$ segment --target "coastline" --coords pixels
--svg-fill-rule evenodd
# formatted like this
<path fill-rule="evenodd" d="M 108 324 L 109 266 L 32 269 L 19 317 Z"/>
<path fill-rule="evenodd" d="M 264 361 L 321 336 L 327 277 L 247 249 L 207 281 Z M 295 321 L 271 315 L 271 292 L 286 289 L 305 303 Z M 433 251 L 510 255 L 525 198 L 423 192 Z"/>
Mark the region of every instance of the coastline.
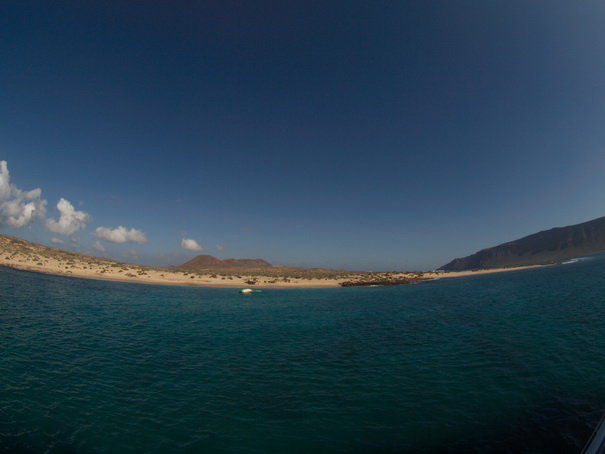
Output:
<path fill-rule="evenodd" d="M 175 268 L 163 268 L 123 263 L 104 258 L 89 256 L 28 242 L 17 238 L 0 235 L 0 266 L 53 275 L 122 282 L 163 285 L 236 288 L 244 288 L 248 287 L 261 289 L 280 288 L 331 288 L 347 286 L 394 285 L 418 282 L 429 280 L 501 272 L 538 267 L 546 265 L 534 265 L 466 271 L 358 272 L 320 270 L 322 271 L 291 269 L 283 267 L 274 267 L 267 269 L 254 269 L 206 270 L 194 271 Z"/>

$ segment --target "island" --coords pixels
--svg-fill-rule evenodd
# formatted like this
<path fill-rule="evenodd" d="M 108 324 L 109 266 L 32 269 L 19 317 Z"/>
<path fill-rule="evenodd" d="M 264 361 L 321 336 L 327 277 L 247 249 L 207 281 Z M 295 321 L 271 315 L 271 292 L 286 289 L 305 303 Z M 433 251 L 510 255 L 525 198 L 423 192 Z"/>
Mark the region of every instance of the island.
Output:
<path fill-rule="evenodd" d="M 404 271 L 372 272 L 290 267 L 272 265 L 260 259 L 228 259 L 223 261 L 213 258 L 202 258 L 197 262 L 210 263 L 209 267 L 196 268 L 186 264 L 173 267 L 155 267 L 119 262 L 110 259 L 81 254 L 43 245 L 7 235 L 0 235 L 0 266 L 29 271 L 65 276 L 93 279 L 139 283 L 188 286 L 278 288 L 319 288 L 338 287 L 399 285 L 416 283 L 432 279 L 488 273 L 531 267 L 513 267 L 482 270 L 447 271 Z"/>

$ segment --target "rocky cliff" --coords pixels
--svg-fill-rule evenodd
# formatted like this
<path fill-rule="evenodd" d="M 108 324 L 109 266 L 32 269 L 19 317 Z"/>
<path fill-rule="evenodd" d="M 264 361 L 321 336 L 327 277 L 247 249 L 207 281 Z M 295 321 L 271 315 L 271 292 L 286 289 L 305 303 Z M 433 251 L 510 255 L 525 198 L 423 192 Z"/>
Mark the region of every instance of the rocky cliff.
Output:
<path fill-rule="evenodd" d="M 514 241 L 509 242 L 493 247 L 484 249 L 472 255 L 462 258 L 457 258 L 439 269 L 444 270 L 464 270 L 493 268 L 543 263 L 598 252 L 605 250 L 605 216 L 591 221 L 571 226 L 555 228 L 530 235 Z"/>

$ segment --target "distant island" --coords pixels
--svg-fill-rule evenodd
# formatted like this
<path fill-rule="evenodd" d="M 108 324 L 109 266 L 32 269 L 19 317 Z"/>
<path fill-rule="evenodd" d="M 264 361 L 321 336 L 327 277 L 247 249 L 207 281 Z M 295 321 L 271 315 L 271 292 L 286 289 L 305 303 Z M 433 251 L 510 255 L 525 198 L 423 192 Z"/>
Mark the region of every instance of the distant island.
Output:
<path fill-rule="evenodd" d="M 493 247 L 487 248 L 469 256 L 455 259 L 438 269 L 446 271 L 481 270 L 495 268 L 541 264 L 599 252 L 605 251 L 605 216 L 594 220 L 570 226 L 555 228 L 537 233 Z"/>
<path fill-rule="evenodd" d="M 125 263 L 99 257 L 76 253 L 27 241 L 22 239 L 0 234 L 0 265 L 17 269 L 50 274 L 93 279 L 153 284 L 220 287 L 303 288 L 398 285 L 414 283 L 432 279 L 461 276 L 485 272 L 506 271 L 493 269 L 481 271 L 459 271 L 455 272 L 429 271 L 360 272 L 319 268 L 301 268 L 272 265 L 261 259 L 231 259 L 221 260 L 208 255 L 198 256 L 181 265 L 170 267 L 154 267 Z"/>

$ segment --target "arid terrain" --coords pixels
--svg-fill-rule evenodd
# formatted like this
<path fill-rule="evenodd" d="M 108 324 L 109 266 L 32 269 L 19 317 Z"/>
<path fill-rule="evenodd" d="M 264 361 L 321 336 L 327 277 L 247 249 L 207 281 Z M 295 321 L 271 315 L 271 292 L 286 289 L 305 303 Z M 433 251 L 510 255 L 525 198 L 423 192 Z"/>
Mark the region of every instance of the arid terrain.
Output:
<path fill-rule="evenodd" d="M 519 268 L 508 268 L 485 270 L 448 272 L 442 271 L 357 272 L 316 268 L 312 269 L 272 266 L 259 268 L 229 267 L 220 267 L 215 269 L 193 270 L 182 269 L 175 267 L 153 267 L 119 262 L 108 259 L 75 253 L 26 241 L 21 239 L 5 235 L 0 235 L 0 266 L 36 272 L 84 278 L 140 283 L 175 285 L 220 287 L 293 288 L 310 288 L 407 284 L 431 279 L 501 271 Z"/>

